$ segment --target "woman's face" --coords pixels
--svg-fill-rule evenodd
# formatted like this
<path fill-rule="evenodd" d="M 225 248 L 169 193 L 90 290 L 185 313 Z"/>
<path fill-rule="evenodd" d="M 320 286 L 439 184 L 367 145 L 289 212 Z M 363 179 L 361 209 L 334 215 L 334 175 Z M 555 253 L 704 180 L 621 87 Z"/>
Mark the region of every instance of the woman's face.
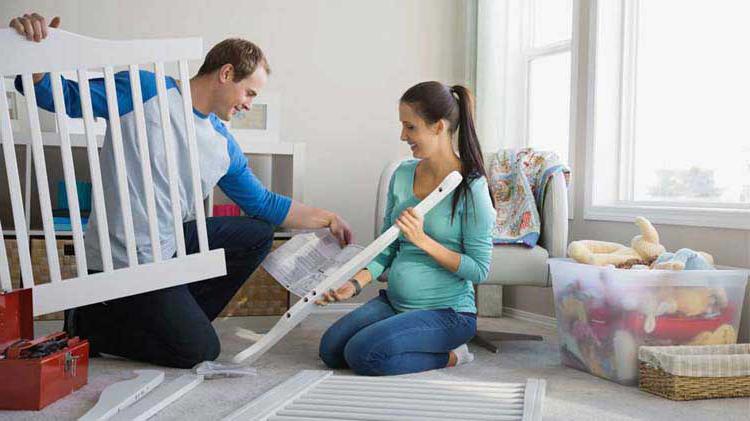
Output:
<path fill-rule="evenodd" d="M 430 156 L 437 150 L 439 143 L 439 135 L 442 122 L 437 122 L 433 124 L 429 124 L 416 113 L 413 107 L 409 104 L 401 102 L 399 106 L 399 116 L 402 126 L 401 135 L 400 139 L 408 143 L 415 158 L 424 159 Z"/>

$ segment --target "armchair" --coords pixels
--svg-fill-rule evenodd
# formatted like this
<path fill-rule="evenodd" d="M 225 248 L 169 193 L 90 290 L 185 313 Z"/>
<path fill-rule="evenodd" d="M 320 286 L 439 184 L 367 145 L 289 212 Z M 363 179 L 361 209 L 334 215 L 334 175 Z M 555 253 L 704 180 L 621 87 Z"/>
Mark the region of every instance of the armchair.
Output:
<path fill-rule="evenodd" d="M 551 281 L 547 261 L 551 257 L 565 257 L 567 245 L 568 229 L 568 210 L 567 189 L 564 177 L 560 174 L 554 174 L 546 191 L 545 205 L 541 215 L 542 229 L 539 243 L 531 249 L 521 245 L 494 245 L 490 272 L 487 279 L 477 287 L 477 307 L 479 316 L 490 317 L 501 317 L 503 313 L 502 286 L 528 286 L 551 287 Z M 377 191 L 375 219 L 375 236 L 379 235 L 382 227 L 389 183 L 394 171 L 402 161 L 409 158 L 404 158 L 389 163 L 381 173 Z M 473 340 L 477 344 L 495 353 L 499 352 L 499 347 L 495 342 L 503 340 L 541 340 L 541 336 L 501 332 L 492 332 L 479 330 Z M 387 281 L 387 273 L 383 273 L 380 280 Z"/>

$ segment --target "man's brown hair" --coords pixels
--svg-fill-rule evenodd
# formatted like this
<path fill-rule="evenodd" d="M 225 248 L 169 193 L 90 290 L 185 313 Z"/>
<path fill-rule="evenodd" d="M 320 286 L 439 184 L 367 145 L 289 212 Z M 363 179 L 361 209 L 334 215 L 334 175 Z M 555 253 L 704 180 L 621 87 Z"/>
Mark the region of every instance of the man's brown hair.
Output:
<path fill-rule="evenodd" d="M 251 75 L 260 64 L 269 75 L 271 71 L 270 67 L 266 58 L 260 47 L 249 41 L 237 38 L 230 38 L 222 41 L 211 48 L 199 70 L 197 76 L 202 76 L 213 72 L 220 69 L 224 64 L 231 64 L 234 68 L 234 82 L 238 82 Z"/>

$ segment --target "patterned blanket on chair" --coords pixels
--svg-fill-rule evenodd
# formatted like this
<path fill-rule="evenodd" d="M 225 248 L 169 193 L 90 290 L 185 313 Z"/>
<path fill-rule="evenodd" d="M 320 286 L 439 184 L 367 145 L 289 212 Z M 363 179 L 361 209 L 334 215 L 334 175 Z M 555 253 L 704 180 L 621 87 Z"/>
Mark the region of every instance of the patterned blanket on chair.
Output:
<path fill-rule="evenodd" d="M 554 152 L 536 151 L 528 148 L 518 150 L 510 149 L 500 150 L 493 158 L 490 166 L 489 179 L 490 187 L 495 199 L 497 214 L 496 225 L 493 231 L 493 244 L 522 244 L 533 248 L 538 242 L 541 232 L 541 223 L 540 212 L 543 208 L 546 189 L 548 182 L 555 173 L 562 173 L 568 184 L 570 171 Z"/>

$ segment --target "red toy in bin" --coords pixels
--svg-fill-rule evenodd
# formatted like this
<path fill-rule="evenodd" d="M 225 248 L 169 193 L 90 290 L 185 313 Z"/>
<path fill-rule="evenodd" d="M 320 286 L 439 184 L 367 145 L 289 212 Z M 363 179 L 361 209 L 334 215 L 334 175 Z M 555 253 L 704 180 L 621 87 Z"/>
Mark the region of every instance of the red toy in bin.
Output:
<path fill-rule="evenodd" d="M 89 343 L 76 337 L 68 338 L 64 331 L 34 339 L 33 330 L 32 289 L 20 289 L 5 293 L 0 293 L 0 410 L 39 410 L 85 385 L 88 377 L 88 361 Z"/>
<path fill-rule="evenodd" d="M 656 317 L 654 330 L 648 334 L 650 337 L 661 339 L 668 339 L 679 342 L 683 342 L 688 341 L 703 332 L 709 331 L 713 331 L 722 325 L 732 323 L 735 315 L 735 310 L 733 306 L 729 306 L 721 313 L 711 317 L 690 317 L 671 315 L 664 315 Z M 628 329 L 634 332 L 642 332 L 645 321 L 645 317 L 642 313 L 632 312 L 627 315 L 625 323 Z"/>

